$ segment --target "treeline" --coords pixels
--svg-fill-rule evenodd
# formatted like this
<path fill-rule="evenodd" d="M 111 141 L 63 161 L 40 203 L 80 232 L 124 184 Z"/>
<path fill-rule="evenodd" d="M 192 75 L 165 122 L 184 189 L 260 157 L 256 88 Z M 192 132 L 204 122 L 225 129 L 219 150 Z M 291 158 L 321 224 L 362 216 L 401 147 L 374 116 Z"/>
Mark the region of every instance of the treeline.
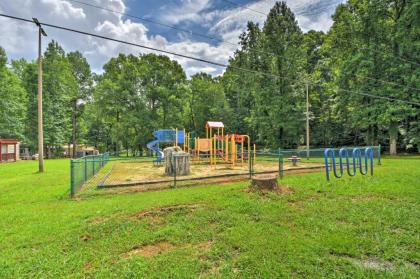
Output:
<path fill-rule="evenodd" d="M 184 128 L 203 136 L 204 124 L 206 120 L 219 120 L 224 122 L 229 132 L 249 134 L 260 148 L 295 148 L 305 143 L 306 93 L 308 88 L 310 104 L 311 147 L 354 145 L 384 145 L 392 154 L 398 151 L 418 151 L 420 147 L 420 106 L 387 99 L 392 98 L 420 103 L 420 66 L 419 21 L 420 3 L 416 1 L 382 0 L 352 0 L 338 6 L 333 17 L 333 26 L 327 34 L 315 31 L 303 33 L 290 9 L 282 2 L 277 2 L 271 10 L 263 26 L 250 22 L 246 31 L 240 37 L 240 45 L 229 62 L 229 67 L 221 77 L 212 77 L 201 72 L 188 79 L 180 64 L 165 56 L 152 54 L 130 55 L 121 54 L 105 63 L 101 75 L 93 73 L 86 59 L 78 52 L 67 53 L 54 41 L 50 42 L 44 54 L 43 70 L 44 90 L 44 131 L 46 154 L 50 157 L 60 154 L 63 146 L 72 143 L 84 143 L 96 146 L 102 151 L 130 150 L 132 154 L 141 153 L 155 130 L 165 128 Z M 0 137 L 18 137 L 35 152 L 37 148 L 37 61 L 14 60 L 8 65 L 5 52 L 0 47 Z"/>

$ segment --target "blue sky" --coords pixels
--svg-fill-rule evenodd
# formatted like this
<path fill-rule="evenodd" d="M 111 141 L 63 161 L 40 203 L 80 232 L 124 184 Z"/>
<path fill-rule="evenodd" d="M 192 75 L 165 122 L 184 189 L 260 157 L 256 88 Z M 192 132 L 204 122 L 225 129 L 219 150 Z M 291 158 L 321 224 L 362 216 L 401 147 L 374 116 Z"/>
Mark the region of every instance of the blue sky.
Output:
<path fill-rule="evenodd" d="M 276 1 L 272 0 L 127 0 L 1 0 L 0 5 L 0 12 L 26 18 L 36 17 L 41 21 L 108 36 L 124 40 L 206 59 L 225 64 L 237 47 L 238 36 L 244 31 L 247 21 L 251 20 L 263 25 L 267 13 Z M 49 40 L 56 40 L 68 51 L 79 50 L 86 56 L 94 71 L 100 73 L 104 63 L 121 52 L 137 54 L 148 52 L 141 49 L 57 30 L 46 28 Z M 10 59 L 25 58 L 31 60 L 36 59 L 36 29 L 33 25 L 0 18 L 0 46 L 4 47 Z M 332 23 L 331 16 L 336 6 L 344 0 L 288 0 L 287 3 L 296 14 L 298 22 L 304 32 L 310 29 L 328 31 Z M 202 71 L 215 75 L 223 73 L 222 68 L 174 56 L 189 75 Z M 190 31 L 186 32 L 176 30 L 120 14 L 121 12 Z M 77 1 L 93 4 L 118 13 L 103 10 L 77 3 Z M 209 37 L 216 37 L 217 41 L 195 35 L 193 33 L 199 33 Z"/>

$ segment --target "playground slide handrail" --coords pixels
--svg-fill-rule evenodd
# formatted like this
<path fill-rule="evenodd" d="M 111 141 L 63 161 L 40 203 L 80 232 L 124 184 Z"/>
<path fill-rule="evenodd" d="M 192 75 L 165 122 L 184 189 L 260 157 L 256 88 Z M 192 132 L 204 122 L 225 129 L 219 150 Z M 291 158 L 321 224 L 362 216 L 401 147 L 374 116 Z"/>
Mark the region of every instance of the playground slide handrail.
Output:
<path fill-rule="evenodd" d="M 362 150 L 359 148 L 353 148 L 352 155 L 352 162 L 353 170 L 351 173 L 349 153 L 347 148 L 343 148 L 339 149 L 338 157 L 339 159 L 339 174 L 337 171 L 335 156 L 335 149 L 329 148 L 324 151 L 324 156 L 326 172 L 326 177 L 328 181 L 330 178 L 330 166 L 329 161 L 331 158 L 331 168 L 335 177 L 340 179 L 343 175 L 343 155 L 345 156 L 345 160 L 347 172 L 349 176 L 355 176 L 357 172 L 357 168 L 362 175 L 366 175 L 370 167 L 370 174 L 373 175 L 374 161 L 374 150 L 370 147 L 364 148 L 364 165 L 362 158 Z"/>

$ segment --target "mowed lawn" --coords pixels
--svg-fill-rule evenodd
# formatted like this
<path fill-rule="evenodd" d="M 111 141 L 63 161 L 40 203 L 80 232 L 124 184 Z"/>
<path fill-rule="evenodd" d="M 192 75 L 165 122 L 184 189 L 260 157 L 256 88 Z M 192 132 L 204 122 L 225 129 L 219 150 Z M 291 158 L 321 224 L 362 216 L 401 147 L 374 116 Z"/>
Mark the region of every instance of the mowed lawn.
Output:
<path fill-rule="evenodd" d="M 376 167 L 374 176 L 334 179 L 330 183 L 326 182 L 324 173 L 287 176 L 280 182 L 292 188 L 294 193 L 263 195 L 244 191 L 249 182 L 175 189 L 153 192 L 90 196 L 73 200 L 69 199 L 69 160 L 46 160 L 46 172 L 38 175 L 36 162 L 23 162 L 0 165 L 0 278 L 78 278 L 87 277 L 110 278 L 195 278 L 248 277 L 259 278 L 298 277 L 315 278 L 323 277 L 352 278 L 380 277 L 399 278 L 420 278 L 419 232 L 420 224 L 420 158 L 383 159 L 383 166 Z"/>

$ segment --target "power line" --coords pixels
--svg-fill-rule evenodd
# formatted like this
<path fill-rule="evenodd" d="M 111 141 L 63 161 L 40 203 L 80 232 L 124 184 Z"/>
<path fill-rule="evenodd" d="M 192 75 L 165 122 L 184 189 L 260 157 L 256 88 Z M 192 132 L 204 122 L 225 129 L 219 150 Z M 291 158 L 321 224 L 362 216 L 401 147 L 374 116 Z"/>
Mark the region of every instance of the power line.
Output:
<path fill-rule="evenodd" d="M 94 8 L 106 11 L 113 13 L 122 15 L 136 19 L 146 22 L 162 26 L 175 30 L 176 30 L 204 38 L 217 41 L 223 44 L 227 44 L 235 47 L 238 48 L 239 44 L 240 43 L 236 43 L 229 41 L 223 40 L 216 37 L 210 36 L 202 33 L 194 32 L 191 30 L 181 28 L 171 25 L 166 24 L 159 21 L 147 19 L 142 17 L 137 16 L 126 13 L 121 12 L 107 8 L 92 4 L 76 0 L 66 0 L 69 1 L 74 2 L 79 4 L 88 6 Z M 260 50 L 255 50 L 260 53 L 276 56 L 277 55 L 273 53 Z"/>
<path fill-rule="evenodd" d="M 180 57 L 201 62 L 225 68 L 229 67 L 230 68 L 242 71 L 247 72 L 268 76 L 274 78 L 286 78 L 280 76 L 269 73 L 257 71 L 225 64 L 204 59 L 187 55 L 181 54 L 175 52 L 169 51 L 147 46 L 113 38 L 96 34 L 78 30 L 60 26 L 42 22 L 39 22 L 41 25 L 66 31 L 80 34 L 94 37 L 115 42 L 137 47 L 159 52 Z M 356 94 L 368 96 L 373 98 L 377 98 L 384 99 L 392 101 L 397 101 L 420 106 L 420 103 L 408 101 L 400 99 L 374 95 L 371 94 L 354 91 L 343 89 L 338 89 L 343 91 L 352 92 Z M 13 16 L 0 13 L 1 17 L 22 21 L 30 23 L 34 23 L 34 21 L 29 19 L 18 17 Z"/>
<path fill-rule="evenodd" d="M 394 55 L 391 56 L 394 58 L 396 58 L 401 60 L 402 61 L 413 64 L 413 65 L 420 66 L 420 63 L 409 60 L 404 58 L 400 56 Z M 373 49 L 374 48 L 360 47 L 363 49 L 367 50 L 372 51 L 383 54 L 383 52 L 379 50 Z"/>
<path fill-rule="evenodd" d="M 221 0 L 228 3 L 239 8 L 243 8 L 254 12 L 255 13 L 261 14 L 262 15 L 267 16 L 267 14 L 263 12 L 250 8 L 246 5 L 242 5 L 232 1 L 228 0 Z"/>
<path fill-rule="evenodd" d="M 225 41 L 216 37 L 211 36 L 196 32 L 193 31 L 188 29 L 181 28 L 171 25 L 155 20 L 153 20 L 122 12 L 100 6 L 76 0 L 66 0 L 68 1 L 95 8 L 99 9 L 113 13 L 122 15 L 142 21 L 158 25 L 175 30 L 176 30 L 196 36 L 197 36 L 208 39 L 217 41 L 222 43 L 226 43 L 234 46 L 238 46 L 238 44 L 229 41 Z"/>
<path fill-rule="evenodd" d="M 384 80 L 370 77 L 366 76 L 358 75 L 360 74 L 354 74 L 357 76 L 361 78 L 367 79 L 375 81 L 378 81 L 382 83 L 389 84 L 396 86 L 413 90 L 420 91 L 420 88 L 410 87 L 407 86 L 407 87 L 401 84 L 397 84 L 399 83 Z"/>
<path fill-rule="evenodd" d="M 80 34 L 94 37 L 115 42 L 137 47 L 154 51 L 176 56 L 205 63 L 225 68 L 229 67 L 235 69 L 252 73 L 260 74 L 274 78 L 280 78 L 280 76 L 269 73 L 262 72 L 244 68 L 234 66 L 212 61 L 201 58 L 178 53 L 170 51 L 157 48 L 135 43 L 130 42 L 105 36 L 74 29 L 48 23 L 42 22 L 39 24 L 49 27 L 67 31 Z M 0 16 L 12 19 L 23 21 L 25 22 L 34 23 L 33 21 L 25 18 L 17 17 L 0 13 Z"/>
<path fill-rule="evenodd" d="M 343 91 L 352 93 L 369 97 L 373 98 L 389 100 L 389 101 L 393 101 L 405 103 L 413 105 L 420 106 L 420 103 L 394 98 L 384 96 L 380 96 L 367 93 L 355 91 L 339 88 L 338 91 Z"/>
<path fill-rule="evenodd" d="M 306 16 L 315 15 L 319 15 L 323 12 L 329 10 L 328 6 L 333 6 L 338 4 L 340 3 L 329 3 L 328 5 L 324 5 L 316 8 L 310 12 L 306 12 L 294 13 L 295 16 L 299 16 L 301 15 Z M 228 0 L 221 0 L 232 5 L 236 7 L 248 10 L 253 12 L 261 16 L 262 15 L 268 17 L 268 14 L 255 9 L 248 7 L 251 5 L 244 5 Z M 301 24 L 298 25 L 301 27 L 309 30 L 313 29 Z M 300 6 L 303 7 L 304 5 Z"/>
<path fill-rule="evenodd" d="M 360 74 L 355 73 L 354 75 L 363 79 L 373 80 L 374 81 L 378 81 L 385 84 L 388 84 L 400 87 L 405 89 L 409 89 L 417 91 L 420 91 L 420 88 L 413 87 L 407 86 L 405 86 L 401 84 L 394 82 L 381 79 L 377 78 L 370 77 L 368 76 L 364 76 Z M 318 59 L 317 62 L 322 61 L 327 61 L 328 63 L 329 59 Z"/>
<path fill-rule="evenodd" d="M 330 10 L 329 9 L 330 6 L 335 6 L 339 4 L 339 2 L 333 2 L 335 3 L 331 3 L 324 5 L 319 6 L 314 9 L 310 12 L 306 12 L 294 13 L 296 16 L 303 15 L 317 15 L 324 11 Z M 253 12 L 261 15 L 268 16 L 268 14 L 264 12 L 248 7 L 251 5 L 245 5 L 241 4 L 228 0 L 221 0 L 223 1 L 239 8 L 241 8 L 252 11 Z M 314 14 L 314 11 L 318 11 L 316 12 Z M 304 5 L 300 6 L 303 7 Z"/>

